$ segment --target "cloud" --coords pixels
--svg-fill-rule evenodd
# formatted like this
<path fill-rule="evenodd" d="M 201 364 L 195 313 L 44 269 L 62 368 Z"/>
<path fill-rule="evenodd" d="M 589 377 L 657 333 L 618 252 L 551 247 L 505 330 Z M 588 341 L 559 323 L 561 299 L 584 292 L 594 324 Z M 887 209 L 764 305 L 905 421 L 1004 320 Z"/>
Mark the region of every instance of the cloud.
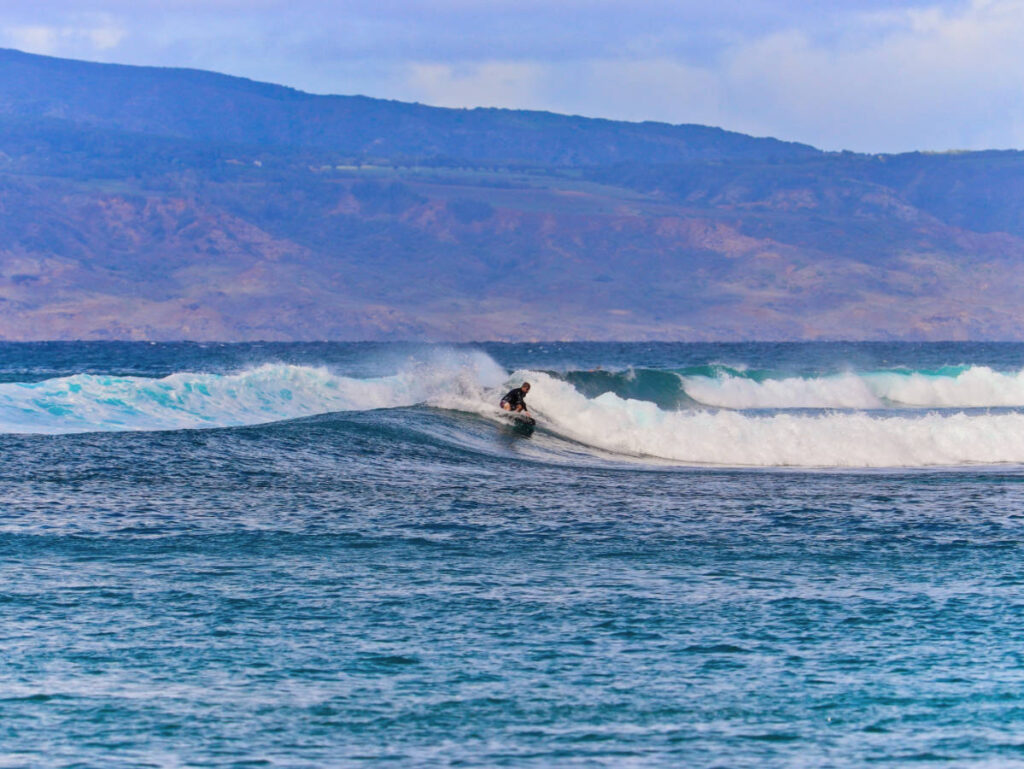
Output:
<path fill-rule="evenodd" d="M 794 29 L 743 38 L 719 50 L 713 60 L 693 63 L 660 53 L 656 44 L 620 57 L 561 61 L 534 61 L 516 83 L 517 61 L 464 62 L 461 66 L 432 67 L 429 83 L 421 77 L 425 64 L 411 64 L 408 85 L 413 97 L 450 106 L 472 106 L 475 100 L 625 119 L 707 123 L 745 132 L 808 142 L 824 148 L 869 151 L 940 150 L 961 148 L 1024 147 L 1024 0 L 978 0 L 953 8 L 941 6 L 878 11 L 848 16 L 842 34 L 812 34 Z M 490 92 L 488 83 L 497 81 L 500 72 L 500 86 Z"/>
<path fill-rule="evenodd" d="M 764 37 L 729 53 L 719 71 L 719 87 L 731 94 L 763 124 L 788 125 L 793 132 L 803 126 L 804 137 L 830 148 L 846 147 L 870 150 L 975 148 L 1024 145 L 1021 129 L 1021 97 L 1024 87 L 1024 3 L 1019 0 L 976 0 L 958 9 L 924 8 L 887 15 L 887 27 L 868 39 L 862 36 L 828 47 L 817 44 L 798 32 Z M 878 18 L 868 17 L 861 24 L 878 24 Z"/>
<path fill-rule="evenodd" d="M 597 60 L 575 62 L 505 61 L 467 62 L 457 66 L 426 63 L 411 64 L 406 85 L 411 98 L 438 106 L 459 107 L 515 105 L 533 109 L 601 116 L 608 111 L 597 111 L 597 104 L 614 104 L 615 118 L 640 121 L 655 119 L 694 122 L 714 122 L 722 117 L 716 91 L 718 83 L 712 71 L 666 59 Z"/>
<path fill-rule="evenodd" d="M 7 46 L 14 47 L 29 52 L 43 54 L 51 54 L 57 51 L 60 34 L 54 27 L 26 25 L 27 26 L 12 26 L 3 28 L 1 32 L 4 41 Z"/>
<path fill-rule="evenodd" d="M 464 107 L 468 106 L 501 107 L 533 101 L 548 70 L 545 66 L 534 62 L 506 61 L 457 66 L 435 63 L 412 64 L 407 85 L 421 96 L 422 101 L 438 106 Z"/>
<path fill-rule="evenodd" d="M 1024 0 L 860 0 L 856 3 L 811 4 L 803 0 L 562 0 L 289 0 L 49 0 L 45 3 L 0 5 L 0 43 L 34 52 L 144 64 L 198 67 L 283 83 L 319 93 L 357 93 L 450 106 L 506 106 L 626 119 L 705 123 L 750 133 L 808 142 L 825 148 L 873 151 L 1024 146 Z"/>
<path fill-rule="evenodd" d="M 15 24 L 0 26 L 0 38 L 4 45 L 29 52 L 47 55 L 63 54 L 67 55 L 106 51 L 116 48 L 125 38 L 127 31 L 110 16 L 101 15 L 74 18 L 73 23 L 61 25 Z"/>

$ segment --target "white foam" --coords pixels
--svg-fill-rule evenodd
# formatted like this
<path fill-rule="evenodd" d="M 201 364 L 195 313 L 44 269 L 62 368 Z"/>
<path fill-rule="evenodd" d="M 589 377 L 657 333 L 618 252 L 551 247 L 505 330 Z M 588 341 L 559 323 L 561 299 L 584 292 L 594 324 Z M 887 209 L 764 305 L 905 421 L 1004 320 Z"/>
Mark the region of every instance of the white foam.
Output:
<path fill-rule="evenodd" d="M 683 388 L 689 396 L 702 404 L 728 409 L 810 408 L 876 409 L 891 405 L 932 408 L 1009 407 L 1024 406 L 1024 372 L 1002 373 L 983 366 L 974 366 L 955 375 L 885 372 L 859 374 L 849 373 L 811 378 L 770 379 L 761 381 L 729 375 L 717 377 L 683 377 Z"/>
<path fill-rule="evenodd" d="M 620 398 L 610 392 L 589 400 L 567 383 L 534 371 L 528 375 L 535 383 L 529 398 L 542 423 L 562 436 L 599 449 L 626 455 L 656 457 L 681 463 L 738 466 L 853 467 L 913 467 L 1024 462 L 1024 414 L 973 415 L 961 414 L 944 415 L 923 413 L 904 416 L 881 416 L 864 413 L 846 413 L 753 415 L 732 411 L 665 411 L 648 402 Z"/>
<path fill-rule="evenodd" d="M 998 372 L 983 366 L 972 366 L 954 376 L 933 375 L 918 373 L 904 374 L 890 373 L 870 374 L 866 376 L 873 389 L 891 403 L 927 407 L 1009 407 L 1024 406 L 1024 370 L 1011 373 Z"/>
<path fill-rule="evenodd" d="M 834 376 L 808 379 L 800 378 L 771 379 L 762 381 L 728 375 L 715 378 L 705 377 L 683 377 L 683 387 L 688 396 L 705 405 L 734 409 L 783 408 L 837 408 L 866 409 L 879 408 L 884 404 L 865 379 L 853 374 Z"/>

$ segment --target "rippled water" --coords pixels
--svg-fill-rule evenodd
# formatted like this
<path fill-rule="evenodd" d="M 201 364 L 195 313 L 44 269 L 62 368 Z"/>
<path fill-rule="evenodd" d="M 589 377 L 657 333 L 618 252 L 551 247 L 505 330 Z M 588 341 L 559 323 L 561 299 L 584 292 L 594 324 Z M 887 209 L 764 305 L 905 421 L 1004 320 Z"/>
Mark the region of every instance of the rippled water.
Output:
<path fill-rule="evenodd" d="M 1007 765 L 1024 762 L 1024 547 L 1024 472 L 997 420 L 1021 417 L 1011 392 L 1024 358 L 1022 346 L 492 346 L 452 351 L 382 346 L 254 346 L 0 345 L 0 414 L 10 420 L 0 450 L 0 766 L 62 767 L 215 766 L 700 766 Z M 590 408 L 612 432 L 749 420 L 797 443 L 826 429 L 836 457 L 849 434 L 836 418 L 904 421 L 871 433 L 903 441 L 908 459 L 933 455 L 904 444 L 926 423 L 935 435 L 967 419 L 975 451 L 961 464 L 875 467 L 718 466 L 640 452 L 621 452 L 579 415 Z M 937 392 L 1000 392 L 1001 404 L 704 407 L 678 378 L 705 377 L 702 386 L 755 392 L 759 382 L 810 381 L 818 397 L 845 376 L 871 383 L 882 374 L 929 377 Z M 531 437 L 516 432 L 487 410 L 488 398 L 525 371 L 548 391 L 532 393 L 542 425 Z M 187 398 L 168 412 L 141 409 L 156 381 L 172 378 L 236 387 L 234 399 Z M 267 367 L 297 367 L 301 387 L 283 385 L 278 368 L 243 395 L 238 377 Z M 349 379 L 376 398 L 387 392 L 387 409 L 354 402 Z M 41 403 L 24 396 L 30 382 L 51 392 Z M 81 375 L 97 378 L 75 394 L 66 385 Z M 134 379 L 114 397 L 104 379 Z M 267 420 L 263 401 L 286 412 Z M 425 371 L 441 371 L 439 392 Z"/>

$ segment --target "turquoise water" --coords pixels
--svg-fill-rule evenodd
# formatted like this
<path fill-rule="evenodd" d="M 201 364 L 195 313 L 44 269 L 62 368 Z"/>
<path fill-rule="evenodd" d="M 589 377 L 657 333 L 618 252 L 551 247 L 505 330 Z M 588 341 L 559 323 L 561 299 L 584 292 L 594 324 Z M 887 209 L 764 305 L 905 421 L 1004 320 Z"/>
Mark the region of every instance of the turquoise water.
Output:
<path fill-rule="evenodd" d="M 0 345 L 0 767 L 697 766 L 1011 765 L 1024 762 L 1024 429 L 1024 345 L 489 345 L 457 348 L 372 345 L 86 345 Z M 494 408 L 494 394 L 527 376 L 540 428 L 529 437 L 511 429 Z"/>

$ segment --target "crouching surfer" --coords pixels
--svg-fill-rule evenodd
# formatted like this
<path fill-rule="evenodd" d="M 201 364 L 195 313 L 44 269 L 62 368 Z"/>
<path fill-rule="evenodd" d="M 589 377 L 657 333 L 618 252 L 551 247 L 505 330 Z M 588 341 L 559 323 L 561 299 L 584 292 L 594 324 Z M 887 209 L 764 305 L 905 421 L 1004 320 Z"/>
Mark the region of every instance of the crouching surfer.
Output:
<path fill-rule="evenodd" d="M 527 406 L 525 402 L 525 397 L 531 388 L 529 382 L 525 382 L 519 387 L 511 390 L 500 400 L 500 405 L 503 410 L 512 412 L 518 414 L 517 421 L 522 421 L 528 424 L 534 424 L 534 419 L 530 414 Z"/>

